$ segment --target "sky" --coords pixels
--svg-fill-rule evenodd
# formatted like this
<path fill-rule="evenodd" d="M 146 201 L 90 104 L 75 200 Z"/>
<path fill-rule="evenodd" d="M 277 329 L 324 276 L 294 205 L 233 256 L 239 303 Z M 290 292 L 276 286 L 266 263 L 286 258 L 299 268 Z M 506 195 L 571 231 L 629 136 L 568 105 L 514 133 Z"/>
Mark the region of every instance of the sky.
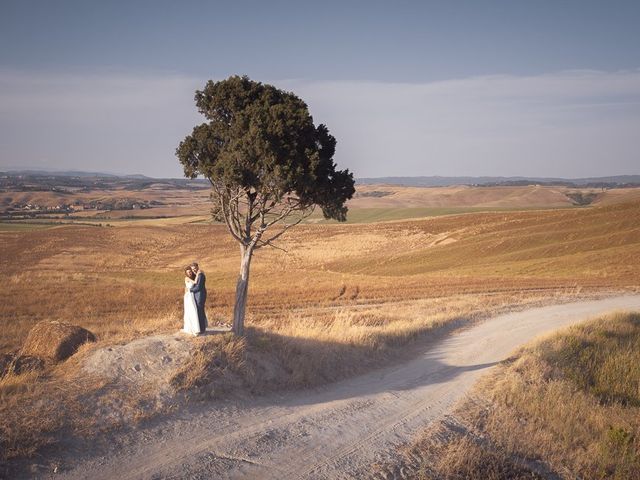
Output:
<path fill-rule="evenodd" d="M 413 1 L 236 2 L 198 1 L 0 1 L 0 169 L 31 168 L 53 170 L 81 170 L 169 177 L 183 175 L 174 154 L 177 144 L 203 119 L 196 111 L 192 95 L 209 79 L 220 80 L 237 73 L 293 92 L 306 101 L 316 123 L 325 123 L 338 141 L 335 159 L 340 168 L 348 168 L 360 177 L 437 175 L 448 176 L 545 176 L 570 178 L 640 173 L 640 27 L 640 1 Z"/>

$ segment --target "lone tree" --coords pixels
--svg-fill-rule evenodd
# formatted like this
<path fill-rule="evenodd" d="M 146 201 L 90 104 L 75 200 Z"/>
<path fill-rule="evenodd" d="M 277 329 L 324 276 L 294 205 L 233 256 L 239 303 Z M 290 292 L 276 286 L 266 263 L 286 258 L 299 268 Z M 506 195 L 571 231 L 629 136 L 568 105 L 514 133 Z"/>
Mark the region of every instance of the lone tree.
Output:
<path fill-rule="evenodd" d="M 267 246 L 275 247 L 274 242 L 289 229 L 311 214 L 316 206 L 320 207 L 326 219 L 346 220 L 347 208 L 344 203 L 355 193 L 353 175 L 347 170 L 337 170 L 333 158 L 336 142 L 325 125 L 315 126 L 306 104 L 294 94 L 251 80 L 247 77 L 234 76 L 219 82 L 208 81 L 203 90 L 196 91 L 195 101 L 199 111 L 208 121 L 198 126 L 178 146 L 176 154 L 184 169 L 185 176 L 191 179 L 203 174 L 212 184 L 213 217 L 224 222 L 233 238 L 239 243 L 241 254 L 240 274 L 237 281 L 233 323 L 233 333 L 243 335 L 251 258 L 255 250 Z"/>

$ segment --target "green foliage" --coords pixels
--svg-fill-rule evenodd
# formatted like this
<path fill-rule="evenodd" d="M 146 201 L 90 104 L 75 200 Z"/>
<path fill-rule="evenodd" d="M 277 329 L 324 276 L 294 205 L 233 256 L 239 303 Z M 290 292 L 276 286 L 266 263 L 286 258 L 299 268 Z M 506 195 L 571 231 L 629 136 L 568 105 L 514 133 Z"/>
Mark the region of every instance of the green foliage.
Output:
<path fill-rule="evenodd" d="M 239 188 L 247 192 L 249 203 L 259 198 L 266 200 L 266 204 L 287 202 L 293 194 L 301 209 L 319 205 L 325 217 L 345 221 L 347 209 L 344 204 L 354 193 L 353 175 L 347 170 L 337 170 L 333 158 L 337 142 L 324 125 L 315 126 L 305 103 L 294 94 L 251 80 L 247 77 L 234 76 L 219 82 L 208 81 L 203 90 L 196 92 L 195 99 L 198 110 L 209 121 L 194 128 L 192 134 L 186 137 L 177 148 L 176 154 L 184 169 L 185 176 L 193 178 L 201 174 L 222 189 L 233 191 Z M 225 202 L 224 196 L 217 196 L 219 202 Z"/>
<path fill-rule="evenodd" d="M 571 192 L 566 194 L 567 197 L 572 200 L 575 205 L 583 206 L 590 205 L 597 198 L 598 194 L 594 193 L 575 192 Z"/>
<path fill-rule="evenodd" d="M 621 450 L 625 451 L 629 449 L 633 442 L 633 434 L 627 430 L 621 427 L 616 427 L 610 426 L 608 431 L 606 435 L 608 444 L 617 450 Z"/>

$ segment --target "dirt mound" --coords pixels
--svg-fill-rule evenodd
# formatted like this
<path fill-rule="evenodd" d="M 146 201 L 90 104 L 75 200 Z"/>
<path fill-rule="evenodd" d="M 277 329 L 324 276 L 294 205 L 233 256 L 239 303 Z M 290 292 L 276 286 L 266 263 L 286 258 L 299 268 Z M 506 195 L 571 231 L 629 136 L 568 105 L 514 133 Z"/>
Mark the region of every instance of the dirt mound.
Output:
<path fill-rule="evenodd" d="M 43 321 L 36 324 L 29 332 L 21 352 L 22 356 L 33 356 L 56 362 L 62 361 L 73 355 L 82 344 L 96 341 L 95 336 L 89 331 L 81 327 L 57 321 Z"/>
<path fill-rule="evenodd" d="M 142 338 L 126 344 L 103 347 L 89 353 L 87 357 L 83 359 L 82 368 L 85 373 L 103 378 L 116 385 L 125 386 L 149 386 L 160 391 L 167 391 L 170 387 L 170 379 L 174 374 L 191 356 L 195 346 L 194 339 L 183 334 L 177 333 L 172 335 L 158 335 Z"/>

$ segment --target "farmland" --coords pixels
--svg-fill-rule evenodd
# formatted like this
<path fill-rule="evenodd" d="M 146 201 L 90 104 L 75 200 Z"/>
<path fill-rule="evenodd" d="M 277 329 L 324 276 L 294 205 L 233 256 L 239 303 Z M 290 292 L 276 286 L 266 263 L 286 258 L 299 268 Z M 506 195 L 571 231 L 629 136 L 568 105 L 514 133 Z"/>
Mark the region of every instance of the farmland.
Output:
<path fill-rule="evenodd" d="M 295 314 L 314 321 L 337 308 L 463 295 L 484 295 L 541 293 L 637 288 L 640 253 L 640 202 L 634 200 L 586 208 L 470 213 L 382 223 L 345 225 L 340 224 L 302 225 L 284 237 L 279 250 L 260 250 L 253 261 L 248 322 L 262 322 Z M 119 228 L 82 225 L 34 226 L 11 224 L 3 233 L 1 312 L 2 324 L 0 350 L 17 348 L 30 326 L 45 318 L 73 321 L 96 331 L 103 338 L 179 327 L 181 311 L 182 267 L 196 258 L 208 274 L 210 316 L 224 324 L 229 318 L 239 259 L 237 247 L 220 224 L 184 223 L 176 218 L 123 222 Z"/>
<path fill-rule="evenodd" d="M 146 177 L 84 176 L 72 176 L 51 174 L 0 174 L 0 230 L 10 228 L 7 222 L 21 222 L 55 224 L 79 223 L 120 225 L 127 221 L 174 219 L 174 223 L 210 222 L 209 184 L 202 180 L 170 179 L 155 179 Z M 604 205 L 640 198 L 640 189 L 628 186 L 611 184 L 616 188 L 567 185 L 535 185 L 515 186 L 507 185 L 477 186 L 459 185 L 427 188 L 385 184 L 359 184 L 354 198 L 348 202 L 350 213 L 347 223 L 365 223 L 467 213 L 540 209 L 572 208 L 590 205 Z M 308 219 L 309 223 L 336 223 L 324 219 L 318 212 Z"/>

